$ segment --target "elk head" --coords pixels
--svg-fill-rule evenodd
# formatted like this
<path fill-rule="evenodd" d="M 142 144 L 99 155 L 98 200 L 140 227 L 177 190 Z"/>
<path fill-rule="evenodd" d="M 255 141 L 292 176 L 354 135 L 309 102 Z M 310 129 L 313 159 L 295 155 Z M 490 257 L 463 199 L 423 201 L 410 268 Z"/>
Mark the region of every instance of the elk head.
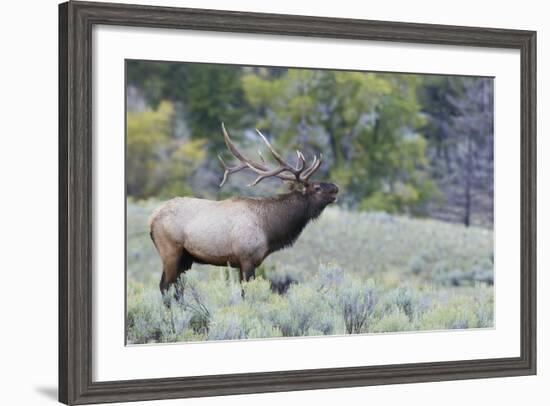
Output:
<path fill-rule="evenodd" d="M 257 133 L 267 147 L 274 159 L 279 165 L 274 168 L 269 168 L 265 160 L 260 151 L 258 151 L 261 161 L 255 161 L 244 156 L 234 145 L 222 122 L 222 130 L 226 146 L 232 154 L 240 163 L 235 166 L 228 166 L 219 154 L 218 158 L 225 170 L 220 187 L 224 185 L 229 175 L 247 169 L 251 170 L 257 174 L 257 178 L 247 186 L 254 186 L 266 179 L 272 177 L 277 178 L 283 181 L 289 182 L 291 190 L 307 197 L 314 210 L 319 214 L 328 204 L 336 202 L 337 198 L 338 188 L 335 184 L 331 183 L 310 181 L 310 178 L 320 167 L 323 157 L 321 153 L 318 158 L 315 154 L 313 161 L 308 165 L 304 156 L 299 150 L 296 151 L 297 157 L 297 161 L 294 166 L 284 160 L 282 156 L 278 153 L 267 139 L 260 131 L 256 129 Z"/>

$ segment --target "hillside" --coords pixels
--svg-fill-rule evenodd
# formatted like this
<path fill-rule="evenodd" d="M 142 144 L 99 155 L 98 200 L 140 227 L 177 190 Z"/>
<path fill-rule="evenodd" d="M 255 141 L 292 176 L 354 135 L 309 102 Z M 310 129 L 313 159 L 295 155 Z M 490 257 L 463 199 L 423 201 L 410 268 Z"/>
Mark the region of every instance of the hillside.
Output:
<path fill-rule="evenodd" d="M 128 286 L 128 343 L 135 343 L 309 335 L 361 333 L 489 327 L 493 326 L 493 231 L 425 219 L 415 219 L 378 213 L 346 211 L 336 207 L 327 209 L 319 219 L 308 226 L 293 247 L 271 255 L 257 271 L 258 278 L 244 287 L 246 297 L 243 301 L 235 270 L 231 269 L 194 265 L 182 282 L 185 286 L 183 302 L 173 302 L 171 307 L 164 306 L 158 287 L 161 271 L 160 259 L 148 235 L 147 218 L 159 201 L 128 202 L 127 282 Z"/>

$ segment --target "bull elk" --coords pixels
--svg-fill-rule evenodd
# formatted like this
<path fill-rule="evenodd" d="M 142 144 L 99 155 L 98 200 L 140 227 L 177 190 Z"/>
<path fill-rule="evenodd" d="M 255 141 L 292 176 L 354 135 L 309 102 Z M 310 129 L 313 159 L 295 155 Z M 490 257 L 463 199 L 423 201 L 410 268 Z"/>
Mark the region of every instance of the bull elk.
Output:
<path fill-rule="evenodd" d="M 291 192 L 273 197 L 260 198 L 244 197 L 233 197 L 226 200 L 216 201 L 186 197 L 177 197 L 165 203 L 152 214 L 149 221 L 150 235 L 162 259 L 163 269 L 159 290 L 164 294 L 182 273 L 190 269 L 193 263 L 235 267 L 240 269 L 240 281 L 247 281 L 255 276 L 255 270 L 267 256 L 276 251 L 292 246 L 308 222 L 318 217 L 328 204 L 335 202 L 338 188 L 335 184 L 310 181 L 311 177 L 321 165 L 322 154 L 308 165 L 303 154 L 297 150 L 297 162 L 294 166 L 285 161 L 260 131 L 256 130 L 279 166 L 270 169 L 260 153 L 261 162 L 246 158 L 235 146 L 222 123 L 222 130 L 226 146 L 239 163 L 229 167 L 219 155 L 218 157 L 225 171 L 220 187 L 224 185 L 228 176 L 246 169 L 253 171 L 258 177 L 247 186 L 253 186 L 270 177 L 290 182 Z"/>

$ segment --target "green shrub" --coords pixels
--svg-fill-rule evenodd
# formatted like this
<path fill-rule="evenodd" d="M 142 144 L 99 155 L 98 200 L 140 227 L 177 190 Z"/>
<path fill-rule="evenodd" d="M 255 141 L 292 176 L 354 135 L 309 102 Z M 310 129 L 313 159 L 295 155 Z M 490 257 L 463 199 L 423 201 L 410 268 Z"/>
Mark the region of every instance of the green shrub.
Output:
<path fill-rule="evenodd" d="M 380 319 L 373 322 L 371 327 L 369 330 L 374 333 L 383 333 L 394 332 L 411 331 L 415 329 L 415 326 L 410 323 L 409 316 L 399 311 L 394 312 L 386 315 Z"/>
<path fill-rule="evenodd" d="M 246 333 L 243 327 L 243 321 L 239 314 L 227 314 L 220 317 L 213 322 L 207 336 L 207 340 L 225 340 L 242 339 L 247 338 Z"/>
<path fill-rule="evenodd" d="M 412 273 L 417 275 L 425 271 L 427 267 L 427 262 L 423 255 L 414 255 L 409 261 L 408 266 Z"/>
<path fill-rule="evenodd" d="M 347 334 L 356 334 L 366 332 L 370 315 L 372 314 L 378 298 L 378 292 L 372 280 L 362 283 L 355 280 L 350 280 L 341 288 L 340 297 L 340 305 L 344 320 L 345 327 Z"/>
<path fill-rule="evenodd" d="M 475 311 L 478 322 L 477 328 L 478 327 L 482 328 L 494 326 L 494 301 L 493 290 L 490 288 L 485 288 L 480 286 L 477 290 L 477 293 L 475 297 Z"/>
<path fill-rule="evenodd" d="M 164 318 L 162 308 L 157 305 L 151 295 L 134 295 L 129 297 L 128 302 L 127 325 L 127 340 L 129 344 L 141 344 L 160 340 L 161 337 L 160 326 Z"/>
<path fill-rule="evenodd" d="M 184 274 L 177 286 L 181 293 L 179 301 L 168 295 L 164 303 L 158 287 L 162 264 L 147 232 L 147 217 L 159 203 L 153 200 L 130 201 L 128 207 L 127 342 L 131 344 L 162 342 L 264 338 L 270 337 L 447 329 L 456 328 L 490 327 L 494 325 L 494 302 L 492 248 L 492 232 L 474 227 L 469 228 L 428 220 L 415 220 L 383 213 L 356 213 L 336 208 L 328 208 L 318 220 L 308 226 L 293 247 L 273 254 L 258 269 L 257 278 L 240 286 L 236 269 L 196 264 Z"/>
<path fill-rule="evenodd" d="M 472 306 L 472 302 L 463 298 L 455 298 L 450 300 L 448 304 L 443 306 L 439 306 L 425 313 L 420 320 L 420 330 L 462 329 L 473 328 L 478 327 L 478 320 L 475 311 L 475 306 Z"/>
<path fill-rule="evenodd" d="M 471 270 L 471 276 L 473 281 L 483 282 L 489 285 L 494 285 L 494 265 L 491 259 L 485 259 L 474 265 Z"/>
<path fill-rule="evenodd" d="M 187 311 L 179 303 L 172 299 L 169 306 L 165 306 L 164 302 L 159 293 L 148 292 L 144 293 L 140 292 L 139 288 L 133 288 L 132 294 L 130 295 L 128 303 L 127 334 L 127 339 L 129 343 L 134 344 L 156 342 L 170 342 L 177 341 L 178 338 L 190 325 L 193 314 Z"/>
<path fill-rule="evenodd" d="M 321 291 L 335 290 L 341 288 L 341 287 L 345 280 L 345 275 L 341 267 L 334 263 L 330 263 L 326 264 L 322 264 L 318 267 L 318 271 L 315 276 L 313 284 L 317 284 L 316 288 Z"/>
<path fill-rule="evenodd" d="M 189 324 L 195 333 L 204 334 L 208 332 L 210 323 L 212 318 L 212 309 L 214 306 L 210 296 L 218 289 L 210 289 L 191 279 L 186 274 L 182 274 L 175 285 L 171 287 L 164 298 L 175 298 L 176 305 L 185 311 L 190 314 L 189 320 Z M 174 307 L 173 304 L 170 308 Z"/>
<path fill-rule="evenodd" d="M 393 292 L 393 298 L 394 302 L 400 311 L 406 315 L 410 321 L 412 321 L 417 311 L 417 297 L 410 288 L 399 288 Z"/>
<path fill-rule="evenodd" d="M 216 313 L 212 320 L 208 334 L 207 339 L 212 340 L 227 340 L 252 338 L 281 336 L 280 332 L 270 324 L 257 318 L 253 310 L 248 306 L 243 304 L 224 309 Z"/>
<path fill-rule="evenodd" d="M 293 284 L 299 283 L 300 279 L 299 272 L 292 267 L 288 266 L 281 266 L 271 266 L 265 273 L 266 277 L 270 283 L 271 290 L 280 294 L 283 294 L 287 292 L 289 287 Z"/>
<path fill-rule="evenodd" d="M 247 283 L 244 283 L 242 288 L 244 293 L 245 302 L 250 305 L 261 305 L 268 302 L 273 294 L 271 290 L 269 281 L 266 280 L 260 277 L 252 280 Z"/>
<path fill-rule="evenodd" d="M 333 310 L 318 292 L 309 286 L 299 285 L 292 285 L 287 292 L 285 301 L 279 303 L 277 311 L 272 314 L 274 324 L 279 328 L 284 336 L 299 336 L 310 335 L 311 331 L 324 334 L 331 334 L 336 324 Z"/>

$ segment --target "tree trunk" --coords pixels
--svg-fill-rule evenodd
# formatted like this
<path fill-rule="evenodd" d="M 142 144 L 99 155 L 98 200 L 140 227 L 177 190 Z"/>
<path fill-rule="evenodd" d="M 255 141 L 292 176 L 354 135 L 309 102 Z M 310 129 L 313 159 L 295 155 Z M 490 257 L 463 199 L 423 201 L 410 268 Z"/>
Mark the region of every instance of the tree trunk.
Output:
<path fill-rule="evenodd" d="M 464 216 L 464 226 L 469 227 L 471 223 L 471 216 L 472 194 L 472 176 L 474 175 L 473 170 L 473 154 L 472 137 L 470 133 L 467 138 L 467 159 L 465 183 L 465 187 Z"/>

